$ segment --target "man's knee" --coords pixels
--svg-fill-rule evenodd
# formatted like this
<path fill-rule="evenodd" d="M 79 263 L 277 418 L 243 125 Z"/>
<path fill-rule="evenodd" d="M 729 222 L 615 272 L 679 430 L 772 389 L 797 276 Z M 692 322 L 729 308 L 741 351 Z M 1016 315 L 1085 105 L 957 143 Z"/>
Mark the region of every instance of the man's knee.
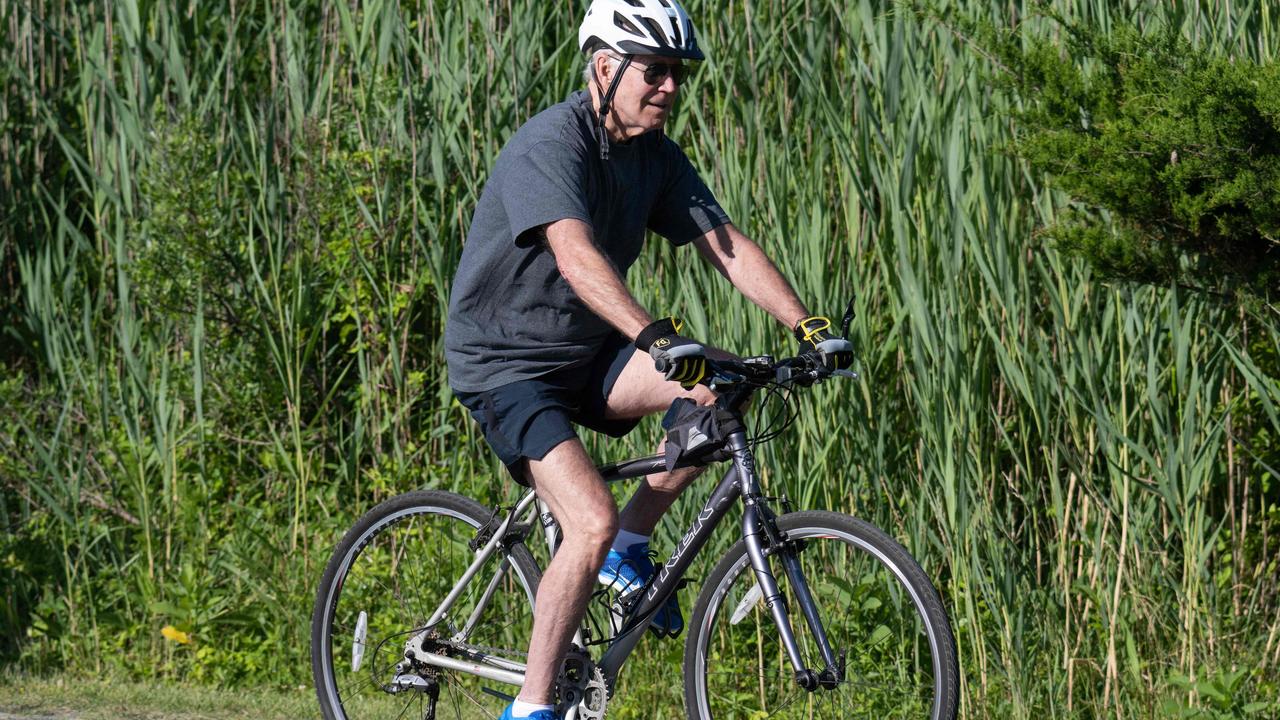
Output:
<path fill-rule="evenodd" d="M 593 544 L 602 543 L 606 545 L 610 544 L 617 533 L 619 515 L 616 505 L 611 501 L 606 505 L 602 504 L 581 508 L 570 517 L 567 523 L 562 522 L 561 526 L 567 535 L 572 534 L 578 536 L 581 540 Z"/>
<path fill-rule="evenodd" d="M 561 528 L 564 532 L 564 543 L 576 545 L 582 551 L 590 554 L 597 564 L 602 563 L 616 536 L 619 528 L 619 514 L 615 504 L 611 504 L 606 508 L 596 508 L 592 510 L 575 513 L 569 524 L 561 523 Z"/>
<path fill-rule="evenodd" d="M 691 389 L 682 388 L 678 382 L 664 380 L 654 369 L 652 359 L 645 353 L 637 351 L 618 377 L 607 399 L 605 417 L 609 419 L 632 419 L 663 411 L 677 398 L 684 397 L 689 398 L 701 405 L 711 405 L 718 396 L 704 385 L 698 385 Z M 735 359 L 733 355 L 715 348 L 708 348 L 708 355 L 716 360 Z"/>
<path fill-rule="evenodd" d="M 714 403 L 717 398 L 716 394 L 704 385 L 698 385 L 692 390 L 688 392 L 687 397 L 693 400 L 699 405 L 710 405 Z"/>
<path fill-rule="evenodd" d="M 542 460 L 526 462 L 534 487 L 542 500 L 548 504 L 568 542 L 589 546 L 604 545 L 607 549 L 618 529 L 618 510 L 612 496 L 577 438 L 554 447 Z"/>

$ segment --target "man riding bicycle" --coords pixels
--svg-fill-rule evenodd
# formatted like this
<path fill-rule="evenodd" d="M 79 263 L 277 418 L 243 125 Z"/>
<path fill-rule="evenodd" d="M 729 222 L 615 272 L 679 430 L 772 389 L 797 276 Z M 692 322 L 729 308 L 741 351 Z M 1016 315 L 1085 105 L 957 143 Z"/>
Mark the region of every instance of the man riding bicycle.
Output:
<path fill-rule="evenodd" d="M 556 676 L 597 580 L 625 594 L 640 589 L 654 572 L 647 547 L 653 528 L 698 471 L 688 469 L 648 476 L 620 513 L 574 430 L 575 423 L 617 437 L 629 432 L 643 416 L 664 410 L 681 396 L 706 406 L 716 398 L 704 385 L 709 349 L 681 333 L 681 324 L 671 317 L 656 320 L 631 295 L 622 278 L 640 253 L 647 229 L 663 236 L 674 246 L 690 244 L 746 297 L 793 331 L 806 350 L 819 350 L 830 365 L 849 365 L 851 344 L 833 334 L 826 318 L 812 317 L 785 278 L 754 242 L 738 231 L 684 154 L 663 130 L 692 62 L 703 60 L 691 20 L 676 0 L 593 0 L 579 29 L 579 46 L 589 59 L 584 74 L 588 87 L 527 121 L 503 147 L 476 208 L 452 289 L 445 339 L 450 386 L 481 426 L 486 440 L 520 483 L 532 485 L 560 525 L 564 538 L 539 587 L 524 685 L 502 718 L 552 720 Z M 674 636 L 684 628 L 675 595 L 652 622 L 657 633 Z"/>

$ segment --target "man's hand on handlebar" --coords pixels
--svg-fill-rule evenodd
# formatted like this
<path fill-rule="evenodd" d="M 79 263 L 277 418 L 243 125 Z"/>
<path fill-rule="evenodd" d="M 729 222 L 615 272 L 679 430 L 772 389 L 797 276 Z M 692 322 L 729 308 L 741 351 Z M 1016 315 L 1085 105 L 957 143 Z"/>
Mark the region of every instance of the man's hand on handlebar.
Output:
<path fill-rule="evenodd" d="M 794 334 L 804 352 L 817 352 L 828 370 L 843 370 L 849 368 L 853 361 L 853 347 L 849 341 L 833 333 L 830 320 L 824 317 L 814 316 L 801 319 L 794 328 Z"/>
<path fill-rule="evenodd" d="M 635 341 L 635 346 L 642 351 L 648 352 L 655 362 L 655 367 L 668 380 L 678 381 L 686 389 L 691 389 L 708 376 L 708 365 L 704 347 L 695 341 L 680 335 L 681 324 L 672 316 L 651 323 L 640 332 Z"/>

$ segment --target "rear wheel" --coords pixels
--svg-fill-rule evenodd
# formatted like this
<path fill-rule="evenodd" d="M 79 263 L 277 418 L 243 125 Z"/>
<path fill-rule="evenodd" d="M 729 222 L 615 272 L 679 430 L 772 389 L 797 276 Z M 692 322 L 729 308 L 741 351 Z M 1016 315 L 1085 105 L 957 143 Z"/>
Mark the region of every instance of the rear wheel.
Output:
<path fill-rule="evenodd" d="M 321 709 L 328 720 L 423 717 L 434 700 L 439 718 L 497 718 L 507 702 L 495 692 L 514 696 L 517 688 L 465 673 L 416 664 L 402 665 L 408 640 L 426 629 L 430 651 L 473 662 L 478 654 L 523 660 L 532 625 L 534 599 L 541 574 L 526 547 L 518 543 L 496 553 L 472 580 L 449 612 L 427 630 L 428 620 L 477 555 L 472 542 L 494 513 L 472 500 L 446 491 L 418 491 L 392 498 L 371 510 L 345 535 L 331 558 L 318 589 L 312 622 L 312 668 Z M 495 589 L 481 614 L 473 618 L 472 612 L 489 586 Z"/>
<path fill-rule="evenodd" d="M 798 558 L 835 656 L 844 658 L 844 680 L 837 687 L 809 692 L 798 684 L 770 613 L 756 583 L 744 542 L 739 542 L 709 576 L 693 613 L 683 661 L 688 716 L 702 720 L 753 720 L 757 718 L 850 718 L 950 720 L 955 717 L 958 693 L 958 668 L 951 629 L 938 594 L 919 566 L 901 546 L 879 529 L 849 516 L 826 512 L 800 512 L 779 517 L 776 525 L 792 539 L 802 541 Z M 807 668 L 819 672 L 826 668 L 777 553 L 770 558 Z"/>

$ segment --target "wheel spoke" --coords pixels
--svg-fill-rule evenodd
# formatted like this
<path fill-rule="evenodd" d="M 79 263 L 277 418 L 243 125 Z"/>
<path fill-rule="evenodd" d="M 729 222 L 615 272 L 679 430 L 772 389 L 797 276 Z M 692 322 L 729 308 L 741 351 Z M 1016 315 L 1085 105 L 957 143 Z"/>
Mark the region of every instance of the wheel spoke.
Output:
<path fill-rule="evenodd" d="M 422 640 L 437 653 L 462 657 L 462 649 L 450 650 L 449 639 L 472 613 L 503 557 L 496 554 L 460 594 L 454 607 L 434 628 L 423 628 L 436 604 L 442 601 L 475 557 L 466 542 L 492 513 L 463 499 L 430 490 L 412 494 L 439 502 L 417 506 L 397 498 L 374 510 L 366 536 L 342 541 L 326 578 L 335 601 L 319 652 L 325 653 L 332 678 L 317 677 L 318 686 L 334 688 L 332 695 L 321 692 L 321 697 L 337 717 L 355 720 L 422 717 L 430 701 L 419 687 L 388 695 L 382 688 L 402 672 L 407 680 L 444 685 L 435 703 L 439 718 L 494 718 L 502 711 L 502 701 L 481 691 L 486 681 L 477 676 L 418 663 L 404 657 L 405 643 L 417 633 L 425 633 Z M 533 620 L 530 599 L 540 573 L 522 545 L 503 549 L 509 561 L 468 640 L 491 655 L 518 657 L 524 654 Z M 351 663 L 357 615 L 367 613 L 363 665 L 353 673 Z M 331 577 L 333 567 L 346 567 L 343 578 Z"/>
<path fill-rule="evenodd" d="M 836 656 L 845 653 L 845 679 L 837 689 L 803 690 L 796 680 L 771 614 L 760 601 L 744 615 L 735 611 L 757 582 L 740 544 L 733 564 L 722 564 L 708 583 L 707 592 L 714 592 L 711 622 L 700 616 L 690 624 L 701 632 L 696 640 L 697 660 L 687 655 L 686 682 L 691 688 L 691 715 L 705 719 L 704 707 L 712 718 L 761 717 L 799 719 L 929 717 L 935 693 L 932 650 L 923 609 L 912 600 L 925 592 L 907 587 L 907 581 L 919 582 L 923 574 L 910 576 L 885 561 L 885 552 L 870 552 L 862 538 L 851 529 L 794 526 L 785 529 L 792 537 L 806 540 L 805 550 L 797 555 L 802 575 L 817 607 L 820 622 Z M 825 669 L 825 660 L 802 612 L 789 576 L 773 561 L 802 661 L 815 673 Z M 946 652 L 953 653 L 949 628 L 944 627 Z M 842 516 L 822 513 L 824 521 Z M 942 660 L 953 663 L 954 654 Z M 897 544 L 897 555 L 906 555 Z M 925 586 L 932 598 L 937 593 Z M 857 521 L 843 519 L 850 526 Z"/>
<path fill-rule="evenodd" d="M 407 712 L 413 701 L 413 697 L 409 697 L 400 712 L 397 716 L 397 720 L 404 717 L 405 713 Z"/>

